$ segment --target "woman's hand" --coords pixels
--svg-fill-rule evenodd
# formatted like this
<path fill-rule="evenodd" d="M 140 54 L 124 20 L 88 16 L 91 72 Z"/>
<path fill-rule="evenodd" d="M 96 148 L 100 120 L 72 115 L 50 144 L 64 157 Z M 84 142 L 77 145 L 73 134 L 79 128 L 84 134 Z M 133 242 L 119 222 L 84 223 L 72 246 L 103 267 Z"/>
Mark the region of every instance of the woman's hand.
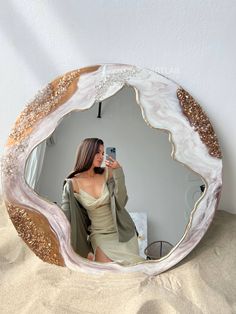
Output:
<path fill-rule="evenodd" d="M 105 160 L 105 162 L 107 167 L 109 168 L 116 169 L 121 167 L 121 165 L 117 162 L 119 161 L 115 160 L 110 156 L 109 155 L 107 160 Z"/>

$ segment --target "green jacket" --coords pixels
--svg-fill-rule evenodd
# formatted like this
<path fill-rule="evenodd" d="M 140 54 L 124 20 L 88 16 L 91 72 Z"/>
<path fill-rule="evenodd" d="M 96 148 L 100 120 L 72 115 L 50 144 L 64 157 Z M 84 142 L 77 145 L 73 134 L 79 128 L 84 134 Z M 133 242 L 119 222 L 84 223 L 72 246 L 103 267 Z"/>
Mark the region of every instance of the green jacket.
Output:
<path fill-rule="evenodd" d="M 93 251 L 91 244 L 88 237 L 90 233 L 88 227 L 92 224 L 88 216 L 87 211 L 79 202 L 74 195 L 72 181 L 68 178 L 63 190 L 61 207 L 71 225 L 71 244 L 75 252 L 81 256 L 86 258 L 88 253 Z M 136 227 L 131 217 L 125 208 L 128 198 L 125 183 L 125 179 L 122 167 L 112 170 L 113 175 L 114 176 L 107 180 L 107 184 L 110 196 L 112 216 L 117 230 L 120 242 L 126 242 L 132 238 L 136 232 L 138 237 L 138 233 Z"/>

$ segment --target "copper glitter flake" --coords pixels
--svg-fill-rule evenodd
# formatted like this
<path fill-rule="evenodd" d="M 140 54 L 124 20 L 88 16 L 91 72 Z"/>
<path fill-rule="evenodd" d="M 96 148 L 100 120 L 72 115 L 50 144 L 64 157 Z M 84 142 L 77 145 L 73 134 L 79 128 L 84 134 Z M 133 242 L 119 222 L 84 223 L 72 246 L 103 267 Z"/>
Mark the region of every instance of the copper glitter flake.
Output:
<path fill-rule="evenodd" d="M 190 125 L 194 127 L 194 130 L 198 132 L 200 137 L 202 141 L 207 147 L 210 155 L 218 158 L 222 158 L 222 155 L 217 137 L 211 124 L 206 114 L 201 107 L 194 99 L 190 94 L 183 89 L 177 89 L 177 95 L 184 114 L 190 122 Z"/>
<path fill-rule="evenodd" d="M 20 115 L 16 122 L 14 127 L 12 131 L 9 136 L 10 143 L 13 141 L 14 144 L 20 142 L 24 137 L 28 135 L 35 124 L 37 122 L 46 116 L 53 111 L 60 105 L 64 103 L 65 99 L 63 99 L 66 95 L 71 85 L 75 80 L 79 78 L 80 74 L 80 70 L 76 70 L 66 74 L 53 82 L 48 84 L 45 88 L 38 92 L 33 101 L 29 103 Z"/>
<path fill-rule="evenodd" d="M 19 235 L 26 243 L 35 254 L 41 259 L 46 262 L 54 264 L 61 266 L 65 266 L 64 261 L 59 251 L 59 243 L 57 239 L 50 228 L 47 219 L 40 214 L 28 210 L 24 208 L 13 205 L 9 203 L 5 203 L 10 217 Z"/>

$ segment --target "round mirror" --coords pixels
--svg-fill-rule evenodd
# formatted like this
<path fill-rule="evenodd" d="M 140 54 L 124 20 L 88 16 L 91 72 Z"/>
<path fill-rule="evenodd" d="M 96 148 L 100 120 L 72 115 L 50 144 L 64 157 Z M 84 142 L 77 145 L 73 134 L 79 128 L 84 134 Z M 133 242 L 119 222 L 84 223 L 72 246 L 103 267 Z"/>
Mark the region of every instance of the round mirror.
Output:
<path fill-rule="evenodd" d="M 3 165 L 3 176 L 4 196 L 9 214 L 19 234 L 35 253 L 45 261 L 75 269 L 83 269 L 91 272 L 110 271 L 140 271 L 150 274 L 157 274 L 176 264 L 193 249 L 205 233 L 213 217 L 220 196 L 222 164 L 220 148 L 210 121 L 197 102 L 180 86 L 155 72 L 128 65 L 104 64 L 70 72 L 52 82 L 42 91 L 37 94 L 35 98 L 25 109 L 17 120 L 8 140 Z M 78 246 L 74 245 L 72 238 L 74 224 L 70 217 L 66 216 L 61 205 L 63 190 L 63 182 L 74 167 L 77 148 L 84 138 L 102 138 L 105 147 L 116 147 L 116 157 L 124 173 L 128 197 L 125 207 L 135 225 L 138 237 L 139 257 L 123 264 L 119 258 L 119 249 L 112 247 L 118 258 L 112 262 L 104 263 L 88 260 Z"/>

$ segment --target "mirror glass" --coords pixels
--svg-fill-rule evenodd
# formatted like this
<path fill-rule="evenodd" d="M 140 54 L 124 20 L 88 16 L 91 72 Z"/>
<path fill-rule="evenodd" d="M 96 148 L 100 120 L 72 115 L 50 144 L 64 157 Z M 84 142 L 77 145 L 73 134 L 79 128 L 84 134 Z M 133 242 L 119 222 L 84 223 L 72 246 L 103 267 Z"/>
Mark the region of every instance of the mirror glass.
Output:
<path fill-rule="evenodd" d="M 153 128 L 144 121 L 140 107 L 136 101 L 135 89 L 126 85 L 118 92 L 101 103 L 101 117 L 98 117 L 99 105 L 97 101 L 89 110 L 73 111 L 66 115 L 52 134 L 44 141 L 34 149 L 28 159 L 25 171 L 25 180 L 41 197 L 55 203 L 60 207 L 62 193 L 63 181 L 73 169 L 78 145 L 84 138 L 93 137 L 102 138 L 105 148 L 109 146 L 116 147 L 116 157 L 123 169 L 129 199 L 126 208 L 133 218 L 139 233 L 140 255 L 147 259 L 158 259 L 168 253 L 182 238 L 190 218 L 190 214 L 196 203 L 203 194 L 205 184 L 200 176 L 181 163 L 174 160 L 171 156 L 174 148 L 169 140 L 169 132 Z"/>

